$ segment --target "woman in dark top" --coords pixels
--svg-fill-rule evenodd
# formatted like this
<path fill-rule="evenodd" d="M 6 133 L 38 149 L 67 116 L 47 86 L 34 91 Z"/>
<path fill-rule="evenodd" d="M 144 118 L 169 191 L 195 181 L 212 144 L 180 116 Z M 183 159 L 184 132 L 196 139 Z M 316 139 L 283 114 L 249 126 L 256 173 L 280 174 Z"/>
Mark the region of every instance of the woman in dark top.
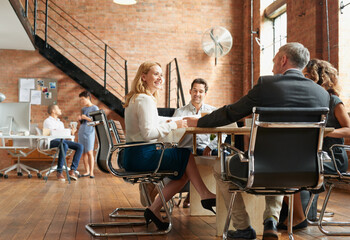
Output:
<path fill-rule="evenodd" d="M 331 153 L 329 149 L 333 144 L 344 144 L 344 137 L 350 137 L 350 118 L 343 103 L 339 97 L 338 72 L 332 65 L 332 64 L 326 61 L 312 58 L 306 66 L 303 72 L 306 77 L 312 80 L 329 92 L 330 96 L 330 100 L 327 127 L 332 127 L 336 129 L 324 138 L 323 146 L 323 150 L 327 152 L 331 157 Z M 294 224 L 293 229 L 303 228 L 307 227 L 307 221 L 303 209 L 300 196 L 300 192 L 299 194 L 295 194 L 293 222 Z M 334 147 L 333 150 L 334 155 L 337 166 L 340 172 L 346 172 L 348 167 L 348 159 L 346 151 L 342 148 Z M 325 173 L 336 174 L 336 170 L 332 161 L 323 163 Z M 286 229 L 287 221 L 286 217 L 282 217 L 282 213 L 286 206 L 283 206 L 281 212 L 279 228 Z M 284 203 L 288 204 L 286 197 Z"/>
<path fill-rule="evenodd" d="M 330 103 L 329 108 L 330 110 L 328 116 L 327 127 L 333 127 L 336 129 L 327 135 L 324 140 L 323 145 L 323 150 L 329 152 L 327 153 L 331 156 L 329 148 L 334 144 L 344 144 L 344 137 L 350 137 L 350 119 L 348 114 L 342 101 L 340 100 L 339 95 L 340 92 L 338 84 L 338 73 L 336 69 L 328 62 L 323 60 L 311 59 L 304 70 L 304 74 L 306 77 L 311 79 L 328 91 L 330 95 Z M 343 148 L 333 148 L 336 161 L 338 169 L 342 172 L 346 172 L 348 167 L 348 158 L 346 152 Z M 334 166 L 332 162 L 325 162 L 324 167 L 325 173 L 336 173 Z"/>

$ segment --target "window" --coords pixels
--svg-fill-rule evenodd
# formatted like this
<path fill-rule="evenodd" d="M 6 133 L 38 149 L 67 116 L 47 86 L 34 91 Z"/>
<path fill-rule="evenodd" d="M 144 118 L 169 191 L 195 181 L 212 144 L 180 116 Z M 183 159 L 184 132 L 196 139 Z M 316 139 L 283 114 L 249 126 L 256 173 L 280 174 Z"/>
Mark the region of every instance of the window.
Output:
<path fill-rule="evenodd" d="M 260 75 L 268 75 L 272 74 L 273 63 L 272 60 L 275 54 L 278 52 L 279 48 L 287 42 L 287 21 L 286 4 L 286 0 L 281 0 L 271 1 L 261 0 L 261 5 L 263 10 L 264 20 L 261 25 L 260 37 L 259 42 L 261 52 L 260 57 Z"/>

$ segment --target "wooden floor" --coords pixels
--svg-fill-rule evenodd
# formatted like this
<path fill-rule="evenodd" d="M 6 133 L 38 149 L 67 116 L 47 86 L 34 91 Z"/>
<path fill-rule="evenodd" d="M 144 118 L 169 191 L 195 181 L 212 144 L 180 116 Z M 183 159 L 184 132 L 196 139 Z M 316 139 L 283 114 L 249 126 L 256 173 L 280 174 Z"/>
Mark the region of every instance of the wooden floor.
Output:
<path fill-rule="evenodd" d="M 36 178 L 17 177 L 12 173 L 8 179 L 0 179 L 0 239 L 6 240 L 13 239 L 30 239 L 34 240 L 43 239 L 51 240 L 58 239 L 93 239 L 85 229 L 85 224 L 91 222 L 114 221 L 107 216 L 117 207 L 140 206 L 139 201 L 138 187 L 124 182 L 116 177 L 96 171 L 96 179 L 84 178 L 70 184 L 56 181 L 52 174 L 48 181 Z M 175 208 L 173 215 L 173 229 L 169 234 L 161 236 L 125 237 L 121 239 L 202 239 L 206 240 L 221 239 L 215 236 L 215 217 L 189 217 L 189 209 Z M 336 216 L 350 219 L 350 192 L 338 190 L 333 196 L 329 205 L 329 210 L 335 212 Z M 295 232 L 295 239 L 346 239 L 346 237 L 327 237 L 320 232 L 317 227 L 310 226 L 305 230 Z M 282 230 L 280 239 L 288 239 L 286 232 Z"/>

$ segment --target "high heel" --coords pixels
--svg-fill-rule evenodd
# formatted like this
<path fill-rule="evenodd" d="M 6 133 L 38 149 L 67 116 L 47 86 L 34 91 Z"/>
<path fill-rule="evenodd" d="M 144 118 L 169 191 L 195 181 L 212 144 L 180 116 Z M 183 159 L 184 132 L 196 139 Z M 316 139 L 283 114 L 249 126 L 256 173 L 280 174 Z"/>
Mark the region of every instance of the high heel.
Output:
<path fill-rule="evenodd" d="M 213 209 L 214 206 L 216 206 L 216 198 L 210 198 L 212 199 L 207 199 L 201 200 L 202 207 L 213 212 L 215 215 L 216 213 Z"/>
<path fill-rule="evenodd" d="M 147 208 L 144 213 L 145 221 L 146 219 L 146 225 L 148 226 L 149 223 L 152 222 L 157 226 L 158 230 L 167 230 L 169 226 L 169 223 L 167 222 L 163 222 L 157 218 L 157 216 L 148 208 Z"/>

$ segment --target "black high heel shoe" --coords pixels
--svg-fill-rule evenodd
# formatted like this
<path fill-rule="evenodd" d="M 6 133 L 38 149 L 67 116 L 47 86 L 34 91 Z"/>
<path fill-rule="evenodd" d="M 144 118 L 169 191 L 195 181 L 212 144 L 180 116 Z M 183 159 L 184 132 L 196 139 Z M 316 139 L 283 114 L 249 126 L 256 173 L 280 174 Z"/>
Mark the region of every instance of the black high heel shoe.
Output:
<path fill-rule="evenodd" d="M 210 198 L 212 199 L 207 199 L 201 200 L 202 207 L 213 212 L 215 215 L 216 213 L 213 209 L 214 206 L 216 206 L 216 198 Z"/>
<path fill-rule="evenodd" d="M 158 230 L 167 230 L 169 226 L 169 223 L 167 222 L 163 222 L 157 218 L 157 216 L 148 208 L 147 208 L 144 213 L 144 215 L 146 222 L 147 227 L 149 223 L 152 222 L 157 226 Z"/>

